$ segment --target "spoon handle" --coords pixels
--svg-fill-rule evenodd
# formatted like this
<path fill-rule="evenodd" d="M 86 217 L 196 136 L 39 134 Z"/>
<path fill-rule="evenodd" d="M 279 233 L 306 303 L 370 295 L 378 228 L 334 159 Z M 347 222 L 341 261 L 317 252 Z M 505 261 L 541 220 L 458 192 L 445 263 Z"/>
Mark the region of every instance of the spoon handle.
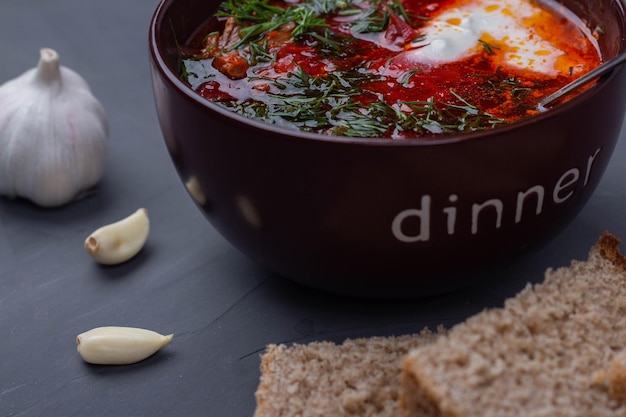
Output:
<path fill-rule="evenodd" d="M 544 111 L 548 108 L 550 104 L 570 93 L 593 81 L 601 76 L 626 62 L 626 53 L 622 53 L 616 57 L 602 64 L 593 70 L 583 76 L 568 84 L 546 97 L 539 101 L 537 106 L 540 111 Z"/>

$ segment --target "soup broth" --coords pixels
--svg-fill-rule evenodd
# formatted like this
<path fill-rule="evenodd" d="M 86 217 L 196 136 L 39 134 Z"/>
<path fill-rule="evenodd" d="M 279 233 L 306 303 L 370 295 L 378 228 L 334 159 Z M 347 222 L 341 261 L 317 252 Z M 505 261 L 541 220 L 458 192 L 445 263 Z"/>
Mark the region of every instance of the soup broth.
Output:
<path fill-rule="evenodd" d="M 565 7 L 552 1 L 514 0 L 233 0 L 227 0 L 197 33 L 181 47 L 184 80 L 200 95 L 245 116 L 293 129 L 332 135 L 356 137 L 419 138 L 432 141 L 443 136 L 493 128 L 537 114 L 537 101 L 599 65 L 602 59 L 596 41 L 602 34 L 602 28 L 589 28 Z"/>

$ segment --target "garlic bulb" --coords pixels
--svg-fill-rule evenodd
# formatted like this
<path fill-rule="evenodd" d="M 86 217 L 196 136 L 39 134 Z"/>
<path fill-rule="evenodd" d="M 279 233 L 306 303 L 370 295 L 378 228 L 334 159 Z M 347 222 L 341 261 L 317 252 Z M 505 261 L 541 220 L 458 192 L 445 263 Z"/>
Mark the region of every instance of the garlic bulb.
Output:
<path fill-rule="evenodd" d="M 103 175 L 106 156 L 108 129 L 105 113 L 100 103 L 93 95 L 86 81 L 74 71 L 60 65 L 57 52 L 46 48 L 41 50 L 38 66 L 27 71 L 18 77 L 0 85 L 0 196 L 27 198 L 40 206 L 49 207 L 60 206 L 74 199 L 83 192 L 96 184 Z"/>

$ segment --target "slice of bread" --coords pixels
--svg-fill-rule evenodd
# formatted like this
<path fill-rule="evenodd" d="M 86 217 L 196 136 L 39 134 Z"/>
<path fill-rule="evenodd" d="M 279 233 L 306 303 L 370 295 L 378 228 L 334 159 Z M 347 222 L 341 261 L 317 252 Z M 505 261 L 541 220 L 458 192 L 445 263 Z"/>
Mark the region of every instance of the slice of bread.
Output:
<path fill-rule="evenodd" d="M 612 362 L 626 346 L 626 260 L 618 250 L 619 240 L 606 232 L 591 250 L 587 261 L 573 261 L 570 266 L 547 271 L 544 283 L 529 285 L 516 296 L 506 301 L 503 308 L 486 310 L 456 326 L 432 344 L 413 349 L 403 362 L 402 389 L 400 407 L 406 417 L 545 417 L 560 416 L 601 417 L 626 416 L 626 406 L 610 396 L 608 390 L 597 383 L 597 371 L 610 369 Z M 625 378 L 617 373 L 608 383 L 622 384 Z M 613 391 L 620 392 L 614 385 Z"/>
<path fill-rule="evenodd" d="M 329 342 L 314 342 L 307 344 L 284 345 L 269 345 L 261 359 L 261 379 L 256 393 L 257 407 L 253 417 L 397 417 L 400 386 L 400 366 L 403 358 L 411 349 L 433 342 L 438 335 L 424 329 L 420 334 L 392 337 L 380 337 L 349 339 L 341 344 Z"/>

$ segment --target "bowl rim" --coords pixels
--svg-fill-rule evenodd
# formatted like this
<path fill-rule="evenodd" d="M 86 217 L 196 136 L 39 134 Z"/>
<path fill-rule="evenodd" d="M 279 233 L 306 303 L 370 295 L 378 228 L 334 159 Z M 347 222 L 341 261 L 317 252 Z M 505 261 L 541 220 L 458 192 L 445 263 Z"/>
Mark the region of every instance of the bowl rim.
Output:
<path fill-rule="evenodd" d="M 183 94 L 185 98 L 221 116 L 254 129 L 259 130 L 282 137 L 287 137 L 291 140 L 297 140 L 373 146 L 397 146 L 420 147 L 443 146 L 460 142 L 486 140 L 494 136 L 500 136 L 512 130 L 518 130 L 526 126 L 556 117 L 574 107 L 580 106 L 604 89 L 623 67 L 618 67 L 565 102 L 557 104 L 552 108 L 521 120 L 492 129 L 441 136 L 429 141 L 422 138 L 404 138 L 400 139 L 384 138 L 367 138 L 344 136 L 328 135 L 291 129 L 240 115 L 216 103 L 211 102 L 195 92 L 172 71 L 163 58 L 162 47 L 158 41 L 159 25 L 168 6 L 176 0 L 160 0 L 150 20 L 148 44 L 151 64 L 178 92 Z M 621 28 L 621 38 L 618 53 L 624 53 L 626 49 L 626 0 L 616 0 L 612 3 L 617 6 L 622 17 Z M 161 30 L 169 26 L 162 25 Z"/>

